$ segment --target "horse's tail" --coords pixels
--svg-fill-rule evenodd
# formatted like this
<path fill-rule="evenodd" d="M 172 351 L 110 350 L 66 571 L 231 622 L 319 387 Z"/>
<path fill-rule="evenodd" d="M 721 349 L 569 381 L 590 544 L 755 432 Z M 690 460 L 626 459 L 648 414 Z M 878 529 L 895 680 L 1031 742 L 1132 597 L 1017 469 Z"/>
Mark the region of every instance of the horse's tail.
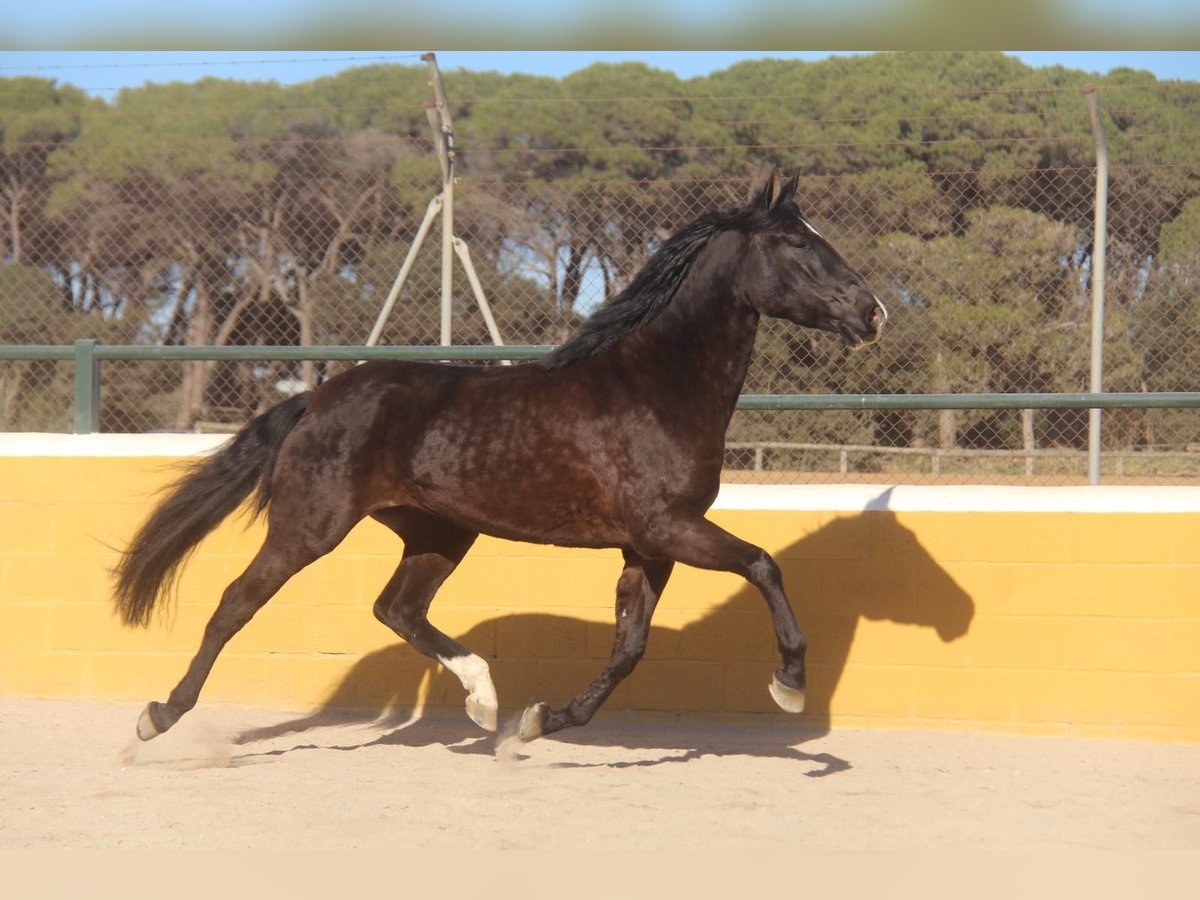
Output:
<path fill-rule="evenodd" d="M 228 444 L 214 454 L 186 466 L 183 475 L 167 488 L 166 494 L 131 541 L 114 570 L 116 610 L 126 625 L 148 626 L 157 600 L 172 589 L 181 569 L 200 541 L 255 491 L 254 515 L 262 514 L 271 499 L 272 480 L 279 449 L 308 406 L 309 392 L 288 399 L 249 422 Z"/>

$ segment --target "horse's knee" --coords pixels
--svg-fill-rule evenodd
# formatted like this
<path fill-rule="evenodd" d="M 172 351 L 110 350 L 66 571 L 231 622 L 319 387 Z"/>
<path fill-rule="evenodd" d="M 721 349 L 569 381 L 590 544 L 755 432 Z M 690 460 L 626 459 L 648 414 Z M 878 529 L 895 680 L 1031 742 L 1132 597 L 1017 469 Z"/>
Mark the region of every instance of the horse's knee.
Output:
<path fill-rule="evenodd" d="M 749 564 L 747 571 L 747 577 L 755 586 L 773 588 L 782 586 L 782 573 L 778 565 L 771 555 L 764 550 L 760 550 L 757 558 Z"/>
<path fill-rule="evenodd" d="M 640 599 L 645 585 L 645 573 L 639 568 L 629 567 L 622 571 L 617 583 L 617 593 L 619 601 L 624 604 L 631 600 Z"/>

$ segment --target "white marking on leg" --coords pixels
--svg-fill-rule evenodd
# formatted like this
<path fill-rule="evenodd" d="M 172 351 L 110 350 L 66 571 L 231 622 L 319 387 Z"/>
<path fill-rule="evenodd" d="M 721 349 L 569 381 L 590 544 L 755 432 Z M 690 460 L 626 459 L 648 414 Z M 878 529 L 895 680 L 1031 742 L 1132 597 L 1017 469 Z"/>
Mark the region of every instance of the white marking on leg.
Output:
<path fill-rule="evenodd" d="M 449 658 L 438 657 L 439 662 L 459 679 L 468 694 L 466 705 L 469 717 L 486 730 L 494 731 L 497 726 L 498 699 L 487 662 L 477 655 L 470 654 L 462 656 Z"/>
<path fill-rule="evenodd" d="M 494 706 L 498 705 L 496 693 L 490 674 L 490 670 L 485 660 L 474 654 L 450 658 L 438 658 L 442 665 L 458 677 L 464 688 L 483 703 Z"/>

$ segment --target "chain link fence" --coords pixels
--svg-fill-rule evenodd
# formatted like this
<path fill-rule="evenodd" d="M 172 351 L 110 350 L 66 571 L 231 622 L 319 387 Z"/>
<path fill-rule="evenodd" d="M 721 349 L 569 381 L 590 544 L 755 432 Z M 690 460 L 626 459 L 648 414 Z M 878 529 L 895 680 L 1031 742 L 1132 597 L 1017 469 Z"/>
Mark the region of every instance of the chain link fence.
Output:
<path fill-rule="evenodd" d="M 746 393 L 894 393 L 1081 392 L 1088 388 L 1095 167 L 1080 82 L 986 92 L 942 84 L 916 108 L 901 112 L 885 86 L 857 97 L 852 115 L 821 115 L 821 97 L 783 94 L 565 97 L 508 80 L 452 73 L 445 78 L 455 112 L 460 181 L 454 194 L 455 232 L 466 242 L 501 335 L 508 344 L 556 344 L 629 280 L 663 238 L 711 208 L 744 203 L 774 162 L 799 173 L 805 215 L 865 275 L 893 313 L 882 343 L 852 354 L 831 336 L 764 322 Z M 378 66 L 357 70 L 353 102 L 234 83 L 142 88 L 100 108 L 59 86 L 2 78 L 3 177 L 0 248 L 0 344 L 65 344 L 83 336 L 117 344 L 214 345 L 355 345 L 365 343 L 441 180 L 421 106 L 429 93 L 412 67 Z M 1200 84 L 1135 79 L 1098 88 L 1112 155 L 1104 354 L 1106 391 L 1198 391 L 1200 372 Z M 728 477 L 736 480 L 1077 483 L 1086 475 L 1086 410 L 738 412 L 729 433 Z M 345 362 L 105 362 L 101 431 L 231 430 L 281 397 L 331 377 Z M 1192 408 L 1106 411 L 1103 421 L 1103 478 L 1171 482 L 1200 478 L 1200 412 Z M 0 361 L 0 431 L 68 431 L 71 425 L 72 374 L 69 362 Z M 382 332 L 383 344 L 438 344 L 442 276 L 436 224 Z M 462 267 L 455 264 L 452 327 L 455 345 L 492 342 Z M 594 129 L 559 130 L 565 119 L 593 123 Z"/>

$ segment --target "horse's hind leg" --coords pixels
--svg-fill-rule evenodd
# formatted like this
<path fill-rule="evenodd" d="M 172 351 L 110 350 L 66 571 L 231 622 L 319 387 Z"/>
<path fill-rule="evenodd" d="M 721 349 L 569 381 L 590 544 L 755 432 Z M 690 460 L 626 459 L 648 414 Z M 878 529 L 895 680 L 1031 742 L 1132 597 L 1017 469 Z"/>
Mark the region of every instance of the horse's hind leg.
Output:
<path fill-rule="evenodd" d="M 644 559 L 626 550 L 624 570 L 618 582 L 616 605 L 616 631 L 610 662 L 585 690 L 564 707 L 554 708 L 544 703 L 538 703 L 525 710 L 519 725 L 518 736 L 524 742 L 565 728 L 587 723 L 619 683 L 631 673 L 644 653 L 655 608 L 673 568 L 673 561 L 668 559 Z"/>
<path fill-rule="evenodd" d="M 320 536 L 297 528 L 289 514 L 277 515 L 273 509 L 267 539 L 245 571 L 226 588 L 219 604 L 207 624 L 201 644 L 184 677 L 171 692 L 166 703 L 151 702 L 142 713 L 137 724 L 137 735 L 144 742 L 168 730 L 187 712 L 195 706 L 202 688 L 219 654 L 225 645 L 284 584 L 290 577 L 337 545 L 355 522 L 347 514 L 331 517 L 329 532 Z"/>
<path fill-rule="evenodd" d="M 486 661 L 433 626 L 428 619 L 428 611 L 435 594 L 474 543 L 478 534 L 417 510 L 387 509 L 373 515 L 401 536 L 405 543 L 402 561 L 373 607 L 376 617 L 424 655 L 436 660 L 458 677 L 467 693 L 466 708 L 468 716 L 483 729 L 494 732 L 497 728 L 498 700 Z"/>

